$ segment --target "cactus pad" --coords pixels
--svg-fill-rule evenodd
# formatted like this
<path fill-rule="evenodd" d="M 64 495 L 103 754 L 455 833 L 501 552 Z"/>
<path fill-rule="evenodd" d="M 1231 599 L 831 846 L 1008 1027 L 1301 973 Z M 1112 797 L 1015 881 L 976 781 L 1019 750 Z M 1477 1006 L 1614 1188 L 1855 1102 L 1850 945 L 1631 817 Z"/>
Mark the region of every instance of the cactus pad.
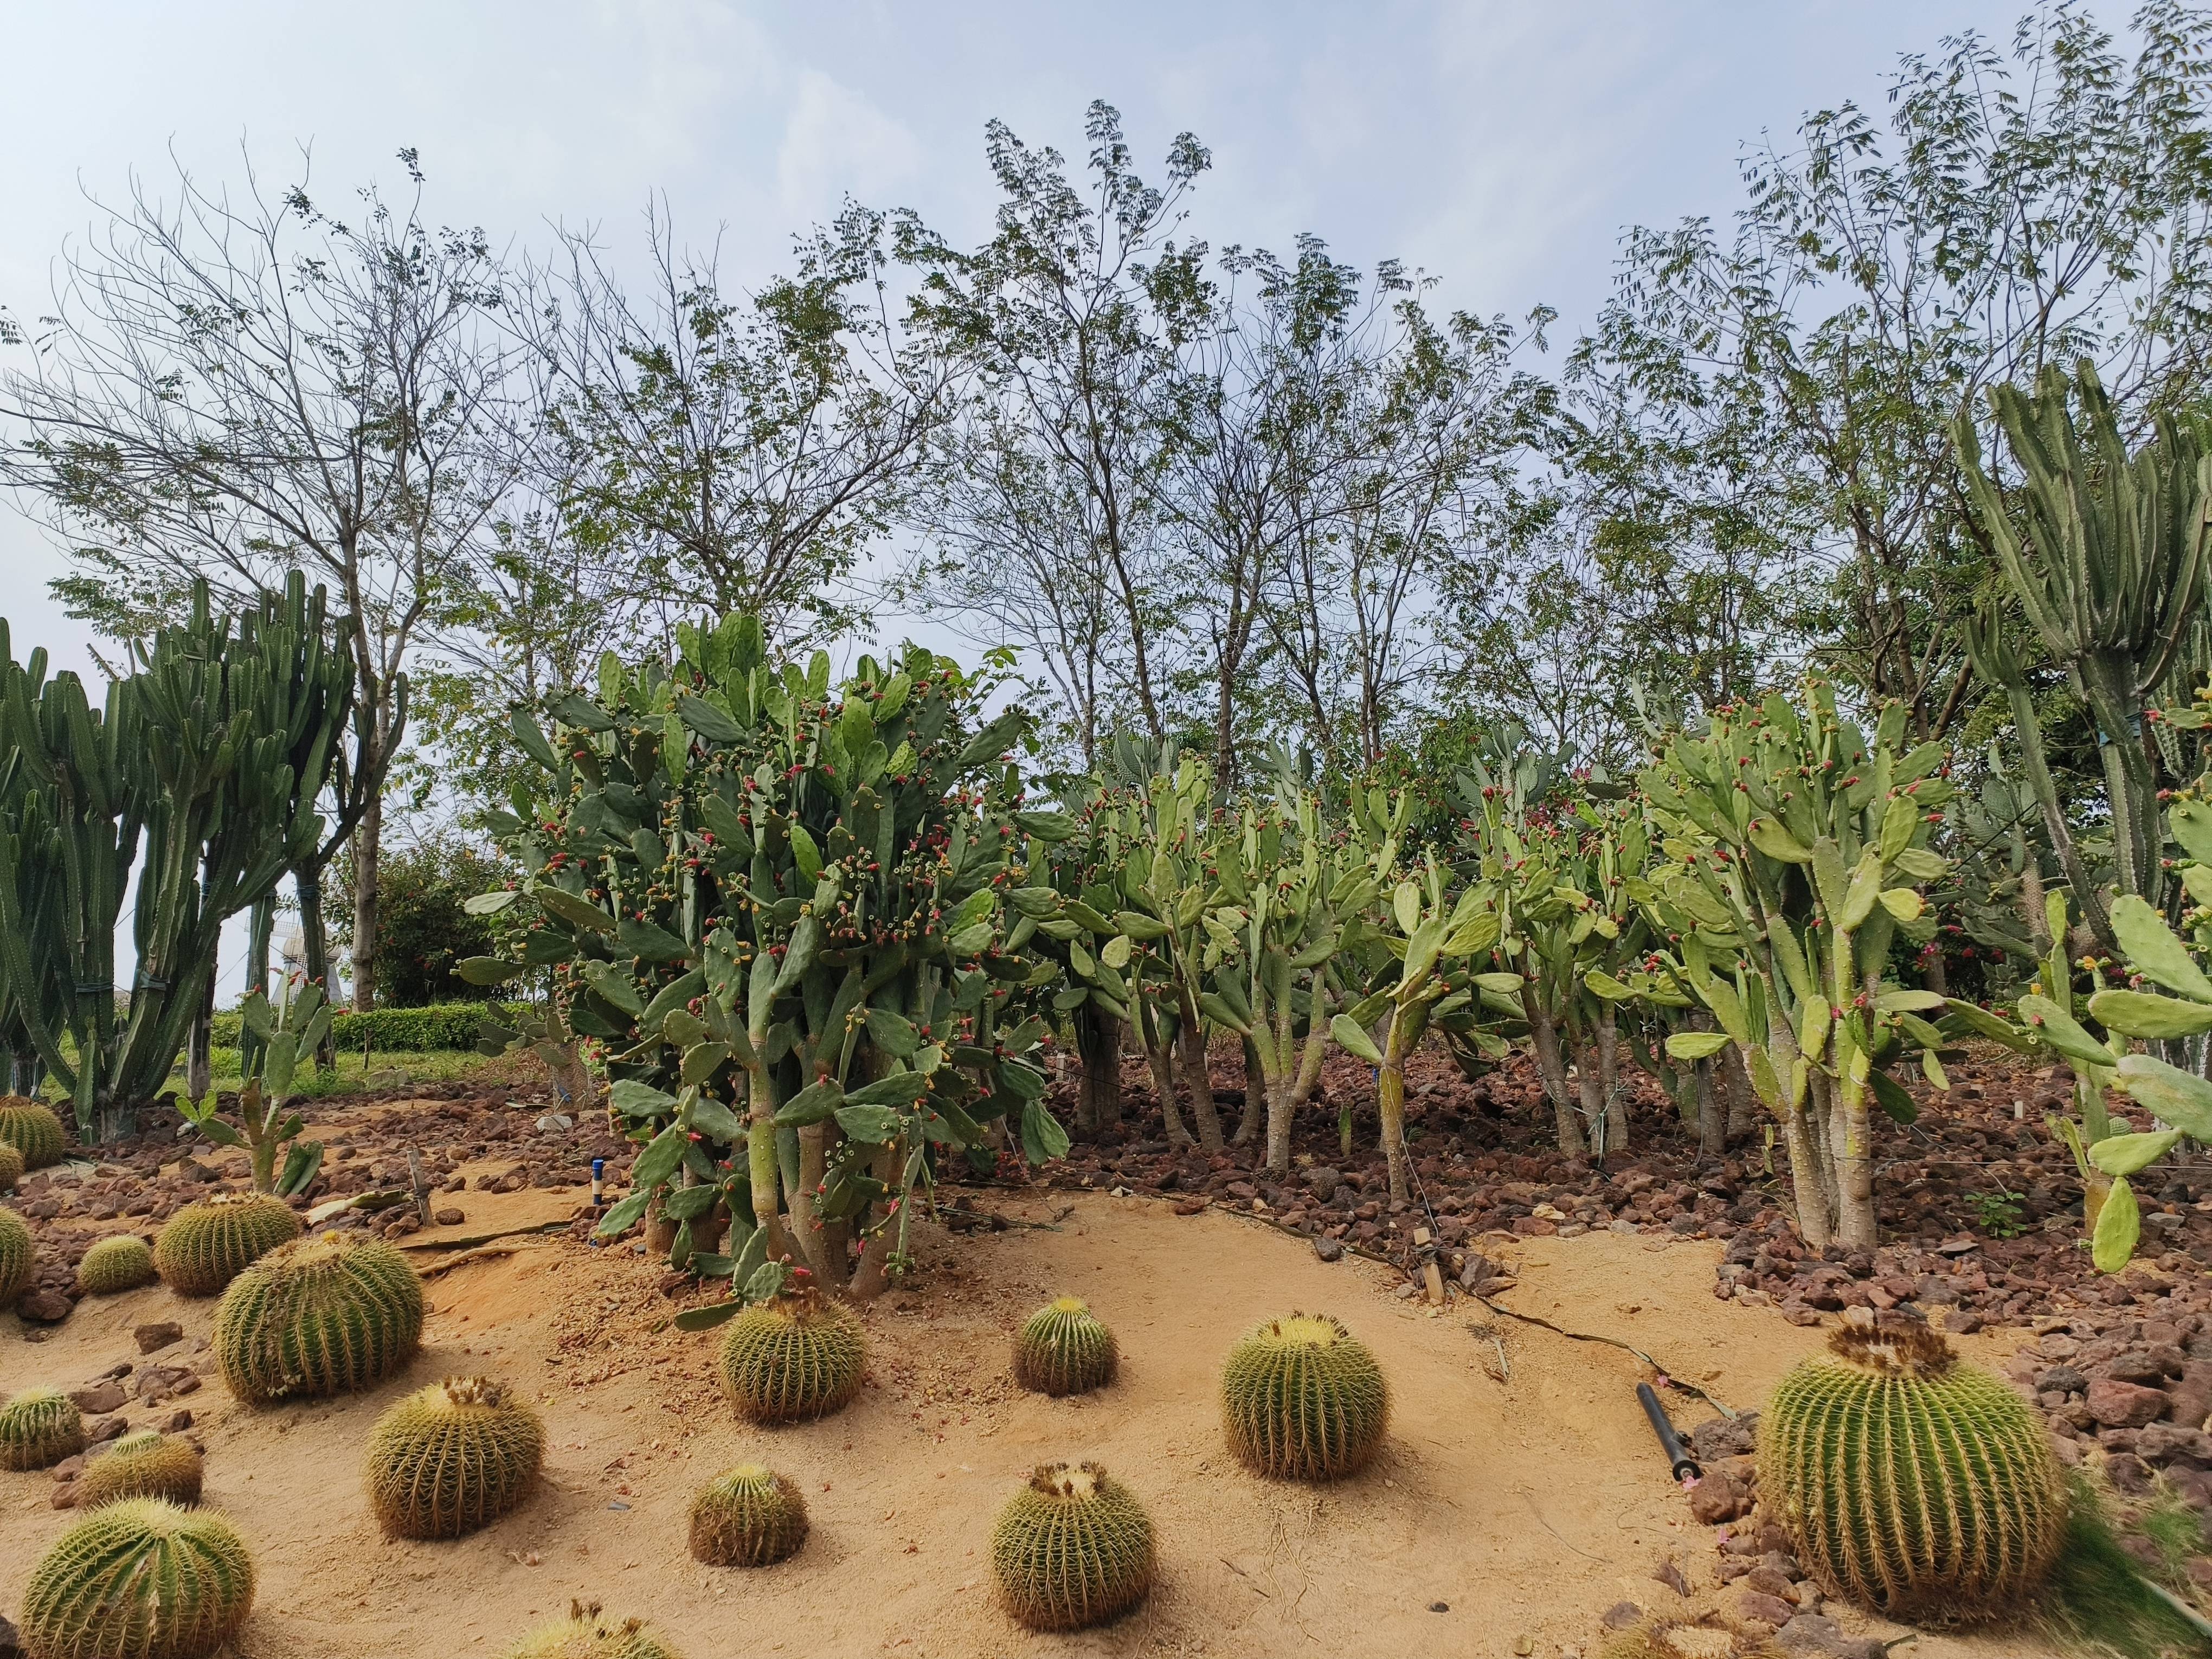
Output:
<path fill-rule="evenodd" d="M 36 1250 L 27 1224 L 14 1211 L 0 1207 L 0 1304 L 10 1304 L 29 1285 L 35 1263 Z"/>
<path fill-rule="evenodd" d="M 155 1251 L 155 1268 L 173 1290 L 187 1296 L 211 1295 L 222 1291 L 239 1273 L 270 1250 L 301 1236 L 302 1226 L 297 1216 L 280 1200 L 260 1194 L 237 1194 L 190 1205 L 175 1213 L 157 1236 Z"/>
<path fill-rule="evenodd" d="M 992 1540 L 992 1566 L 1000 1595 L 1015 1619 L 1034 1629 L 1064 1632 L 1112 1620 L 1141 1601 L 1152 1588 L 1156 1558 L 1152 1522 L 1133 1496 L 1096 1464 L 1041 1466 L 1000 1516 Z"/>
<path fill-rule="evenodd" d="M 331 1233 L 281 1246 L 242 1272 L 225 1292 L 215 1319 L 214 1346 L 227 1386 L 241 1400 L 261 1404 L 291 1396 L 325 1397 L 369 1387 L 395 1374 L 417 1349 L 425 1308 L 421 1280 L 403 1255 L 387 1243 Z"/>
<path fill-rule="evenodd" d="M 63 1125 L 54 1112 L 45 1105 L 20 1096 L 0 1097 L 0 1141 L 11 1145 L 20 1154 L 24 1170 L 33 1170 L 61 1161 L 65 1144 Z"/>
<path fill-rule="evenodd" d="M 380 1526 L 388 1535 L 421 1539 L 455 1539 L 481 1528 L 518 1507 L 534 1490 L 543 1458 L 545 1435 L 538 1415 L 489 1378 L 448 1378 L 408 1396 L 384 1413 L 371 1434 L 365 1461 L 366 1484 Z"/>
<path fill-rule="evenodd" d="M 80 1409 L 63 1394 L 50 1389 L 32 1389 L 18 1394 L 0 1407 L 0 1468 L 20 1471 L 46 1468 L 83 1449 L 87 1441 Z"/>
<path fill-rule="evenodd" d="M 76 1274 L 78 1285 L 89 1294 L 117 1294 L 147 1283 L 155 1275 L 152 1250 L 141 1237 L 125 1234 L 101 1238 L 88 1249 L 79 1262 Z"/>
<path fill-rule="evenodd" d="M 210 1511 L 185 1510 L 156 1498 L 137 1498 L 105 1505 L 68 1528 L 33 1571 L 22 1601 L 21 1632 L 27 1650 L 42 1659 L 204 1659 L 221 1648 L 246 1620 L 252 1606 L 256 1577 L 247 1547 L 227 1519 Z"/>
<path fill-rule="evenodd" d="M 757 1464 L 744 1464 L 719 1475 L 697 1492 L 690 1515 L 690 1547 L 695 1559 L 714 1566 L 761 1566 L 781 1561 L 795 1553 L 805 1540 L 809 1525 L 804 1498 L 793 1480 Z"/>
<path fill-rule="evenodd" d="M 1804 1360 L 1781 1382 L 1759 1425 L 1759 1495 L 1791 1534 L 1796 1558 L 1826 1592 L 1902 1620 L 1958 1622 L 2015 1608 L 2044 1579 L 2063 1537 L 2068 1504 L 2063 1478 L 2039 1413 L 1999 1380 L 1959 1361 L 1942 1336 L 1922 1325 L 1844 1328 L 1830 1339 L 1831 1356 Z"/>
<path fill-rule="evenodd" d="M 144 1430 L 121 1437 L 90 1458 L 76 1486 L 79 1506 L 88 1509 L 129 1498 L 158 1498 L 182 1506 L 197 1504 L 203 1491 L 203 1459 L 198 1449 L 181 1437 Z"/>
<path fill-rule="evenodd" d="M 1222 1376 L 1224 1426 L 1231 1448 L 1249 1467 L 1270 1476 L 1308 1480 L 1340 1479 L 1365 1466 L 1380 1446 L 1388 1424 L 1388 1385 L 1371 1352 L 1333 1317 L 1296 1315 L 1261 1323 L 1233 1348 Z"/>
<path fill-rule="evenodd" d="M 572 1602 L 570 1618 L 540 1628 L 508 1650 L 504 1659 L 679 1659 L 659 1632 L 634 1617 L 617 1621 L 603 1614 L 599 1604 L 586 1605 Z"/>
<path fill-rule="evenodd" d="M 1117 1349 L 1112 1333 L 1076 1297 L 1060 1297 L 1032 1316 L 1024 1325 L 1015 1341 L 1013 1370 L 1016 1382 L 1024 1388 L 1057 1397 L 1090 1391 L 1113 1380 L 1117 1363 Z"/>
<path fill-rule="evenodd" d="M 9 1142 L 0 1140 L 0 1192 L 13 1190 L 25 1173 L 26 1166 L 21 1152 Z"/>
<path fill-rule="evenodd" d="M 860 1323 L 850 1313 L 805 1290 L 747 1310 L 732 1321 L 720 1352 L 720 1370 L 726 1390 L 740 1413 L 758 1423 L 818 1419 L 848 1405 L 860 1388 L 866 1353 Z"/>

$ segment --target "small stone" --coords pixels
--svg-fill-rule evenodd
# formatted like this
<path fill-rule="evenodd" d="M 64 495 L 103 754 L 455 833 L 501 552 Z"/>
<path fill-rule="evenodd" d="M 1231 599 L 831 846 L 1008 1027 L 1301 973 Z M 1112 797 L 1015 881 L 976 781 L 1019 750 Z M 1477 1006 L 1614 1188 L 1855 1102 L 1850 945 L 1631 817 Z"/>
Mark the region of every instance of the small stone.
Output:
<path fill-rule="evenodd" d="M 1775 1569 L 1763 1564 L 1753 1568 L 1744 1580 L 1752 1589 L 1781 1601 L 1794 1601 L 1794 1584 L 1790 1578 Z"/>
<path fill-rule="evenodd" d="M 1601 1615 L 1601 1623 L 1608 1630 L 1617 1631 L 1629 1628 L 1640 1622 L 1643 1617 L 1643 1609 L 1633 1601 L 1624 1600 L 1615 1603 Z"/>
<path fill-rule="evenodd" d="M 2136 1428 L 2156 1420 L 2168 1409 L 2168 1398 L 2162 1390 L 2112 1378 L 2098 1378 L 2092 1381 L 2086 1391 L 2087 1405 L 2094 1421 L 2111 1428 Z"/>
<path fill-rule="evenodd" d="M 192 1427 L 194 1419 L 192 1412 L 188 1409 L 180 1409 L 170 1414 L 157 1425 L 161 1431 L 166 1433 L 180 1433 Z"/>
<path fill-rule="evenodd" d="M 21 1319 L 47 1324 L 58 1323 L 66 1319 L 73 1310 L 74 1305 L 66 1296 L 52 1289 L 41 1287 L 24 1293 L 16 1303 L 16 1311 Z"/>
<path fill-rule="evenodd" d="M 149 1354 L 181 1340 L 183 1334 L 182 1325 L 174 1322 L 163 1322 L 140 1325 L 133 1328 L 132 1334 L 141 1354 Z"/>
<path fill-rule="evenodd" d="M 2078 1370 L 2069 1365 L 2061 1364 L 2053 1366 L 2039 1374 L 2034 1380 L 2039 1392 L 2056 1393 L 2063 1397 L 2070 1393 L 2086 1393 L 2089 1379 Z"/>
<path fill-rule="evenodd" d="M 1686 1598 L 1691 1595 L 1691 1586 L 1680 1566 L 1671 1559 L 1660 1563 L 1651 1572 L 1652 1578 L 1673 1589 L 1677 1595 Z"/>
<path fill-rule="evenodd" d="M 1786 1654 L 1812 1656 L 1815 1659 L 1886 1659 L 1887 1650 L 1880 1639 L 1849 1636 L 1826 1615 L 1801 1612 L 1778 1631 L 1775 1642 Z"/>
<path fill-rule="evenodd" d="M 1340 1240 L 1316 1236 L 1312 1242 L 1316 1255 L 1322 1262 L 1331 1263 L 1340 1261 L 1344 1255 L 1344 1247 Z"/>
<path fill-rule="evenodd" d="M 64 1459 L 53 1468 L 52 1473 L 53 1480 L 64 1482 L 74 1480 L 82 1471 L 86 1460 L 84 1454 L 80 1453 Z"/>
<path fill-rule="evenodd" d="M 1960 1334 L 1972 1334 L 1983 1329 L 1984 1322 L 1981 1315 L 1966 1310 L 1954 1308 L 1945 1314 L 1944 1328 L 1950 1333 Z"/>
<path fill-rule="evenodd" d="M 111 1379 L 91 1387 L 69 1391 L 68 1397 L 82 1413 L 91 1416 L 103 1415 L 118 1411 L 125 1405 L 127 1397 L 120 1382 Z"/>
<path fill-rule="evenodd" d="M 21 1651 L 19 1633 L 15 1626 L 4 1617 L 0 1617 L 0 1659 L 18 1659 Z"/>
<path fill-rule="evenodd" d="M 1313 1170 L 1307 1176 L 1308 1189 L 1320 1202 L 1326 1203 L 1331 1201 L 1345 1181 L 1341 1173 L 1331 1166 Z"/>
<path fill-rule="evenodd" d="M 1774 1596 L 1751 1587 L 1748 1580 L 1730 1589 L 1723 1596 L 1723 1607 L 1738 1620 L 1759 1622 L 1778 1630 L 1792 1620 L 1798 1612 L 1794 1602 L 1785 1597 Z"/>
<path fill-rule="evenodd" d="M 2166 1373 L 2165 1366 L 2144 1350 L 2131 1350 L 2115 1356 L 2103 1368 L 2109 1376 L 2119 1381 L 2149 1387 L 2158 1387 L 2162 1382 Z"/>
<path fill-rule="evenodd" d="M 435 1224 L 441 1226 L 452 1226 L 463 1224 L 466 1219 L 465 1212 L 456 1207 L 448 1206 L 436 1211 L 434 1216 Z"/>
<path fill-rule="evenodd" d="M 1688 1491 L 1687 1497 L 1692 1517 L 1704 1525 L 1717 1525 L 1747 1515 L 1753 1504 L 1753 1494 L 1731 1475 L 1724 1472 L 1708 1472 Z"/>
<path fill-rule="evenodd" d="M 51 1506 L 57 1510 L 76 1508 L 78 1501 L 76 1484 L 72 1481 L 56 1485 L 52 1490 L 50 1497 Z"/>
<path fill-rule="evenodd" d="M 2144 1459 L 2154 1463 L 2186 1462 L 2200 1468 L 2212 1468 L 2212 1435 L 2203 1430 L 2154 1421 L 2138 1430 L 2136 1449 Z"/>
<path fill-rule="evenodd" d="M 125 1419 L 119 1414 L 94 1419 L 86 1425 L 87 1440 L 91 1444 L 99 1444 L 119 1437 L 127 1431 L 129 1425 Z"/>
<path fill-rule="evenodd" d="M 1181 1217 L 1191 1217 L 1202 1213 L 1207 1206 L 1204 1198 L 1194 1198 L 1176 1202 L 1173 1207 L 1173 1214 Z"/>
<path fill-rule="evenodd" d="M 1437 1601 L 1428 1604 L 1427 1610 L 1435 1613 L 1442 1613 L 1449 1612 L 1449 1603 L 1441 1601 Z"/>

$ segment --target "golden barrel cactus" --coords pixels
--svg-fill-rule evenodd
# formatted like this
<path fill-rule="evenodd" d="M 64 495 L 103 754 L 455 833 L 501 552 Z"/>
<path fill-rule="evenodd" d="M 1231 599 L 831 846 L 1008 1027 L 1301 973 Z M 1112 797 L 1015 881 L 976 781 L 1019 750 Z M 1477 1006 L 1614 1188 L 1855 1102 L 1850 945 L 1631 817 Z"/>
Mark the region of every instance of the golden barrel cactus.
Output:
<path fill-rule="evenodd" d="M 617 1620 L 605 1615 L 598 1604 L 571 1603 L 570 1617 L 538 1629 L 508 1650 L 503 1659 L 680 1659 L 659 1631 L 634 1617 Z"/>
<path fill-rule="evenodd" d="M 1296 1314 L 1265 1322 L 1237 1344 L 1224 1367 L 1222 1385 L 1224 1428 L 1232 1449 L 1249 1468 L 1272 1477 L 1330 1480 L 1353 1474 L 1370 1461 L 1384 1438 L 1389 1409 L 1387 1383 L 1370 1351 L 1334 1317 Z"/>
<path fill-rule="evenodd" d="M 714 1566 L 762 1566 L 785 1559 L 799 1549 L 807 1535 L 809 1522 L 804 1497 L 790 1479 L 757 1464 L 745 1464 L 725 1472 L 702 1487 L 696 1496 L 690 1516 L 690 1544 L 694 1559 Z"/>
<path fill-rule="evenodd" d="M 12 1210 L 0 1207 L 0 1305 L 10 1304 L 30 1284 L 36 1261 L 36 1249 L 27 1223 Z"/>
<path fill-rule="evenodd" d="M 240 1271 L 276 1247 L 300 1237 L 303 1230 L 300 1218 L 280 1200 L 264 1194 L 242 1194 L 218 1197 L 185 1206 L 172 1217 L 155 1237 L 155 1264 L 163 1280 L 182 1296 L 212 1295 L 222 1291 Z"/>
<path fill-rule="evenodd" d="M 1014 1344 L 1013 1372 L 1018 1386 L 1057 1397 L 1090 1391 L 1112 1381 L 1117 1364 L 1117 1346 L 1111 1333 L 1078 1297 L 1060 1297 L 1031 1316 L 1022 1327 Z"/>
<path fill-rule="evenodd" d="M 837 1411 L 851 1401 L 860 1386 L 866 1352 L 860 1323 L 849 1312 L 810 1291 L 800 1291 L 749 1309 L 732 1320 L 720 1352 L 720 1370 L 726 1390 L 741 1414 L 758 1423 L 817 1419 Z"/>
<path fill-rule="evenodd" d="M 2065 1534 L 2067 1490 L 2039 1414 L 2002 1381 L 1959 1360 L 1940 1334 L 1917 1323 L 1878 1328 L 1847 1328 L 1832 1336 L 1829 1354 L 1804 1360 L 1778 1386 L 1759 1425 L 1758 1467 L 1761 1501 L 1791 1535 L 1796 1557 L 1825 1591 L 1895 1618 L 1917 1622 L 1962 1622 L 2017 1609 L 2044 1580 Z"/>
<path fill-rule="evenodd" d="M 200 1501 L 204 1480 L 203 1457 L 198 1449 L 183 1437 L 143 1430 L 123 1436 L 91 1455 L 77 1484 L 78 1505 L 87 1509 L 131 1498 L 158 1498 L 187 1508 Z"/>
<path fill-rule="evenodd" d="M 0 1141 L 12 1146 L 21 1157 L 22 1170 L 34 1170 L 59 1162 L 64 1154 L 65 1137 L 62 1121 L 49 1107 L 22 1097 L 11 1095 L 0 1097 Z"/>
<path fill-rule="evenodd" d="M 1017 1620 L 1036 1630 L 1066 1631 L 1103 1623 L 1133 1607 L 1150 1592 L 1156 1566 L 1153 1525 L 1137 1499 L 1097 1464 L 1041 1466 L 1001 1513 L 992 1540 L 992 1567 L 1000 1597 Z"/>
<path fill-rule="evenodd" d="M 14 1189 L 26 1172 L 26 1164 L 21 1152 L 11 1143 L 0 1139 L 0 1194 Z"/>
<path fill-rule="evenodd" d="M 545 1434 L 539 1416 L 492 1379 L 448 1378 L 410 1395 L 386 1410 L 372 1431 L 364 1461 L 372 1508 L 387 1535 L 421 1539 L 451 1539 L 476 1530 L 520 1506 L 537 1485 L 543 1460 Z"/>
<path fill-rule="evenodd" d="M 226 1383 L 238 1398 L 257 1405 L 289 1397 L 324 1397 L 372 1387 L 403 1369 L 418 1348 L 425 1307 L 421 1279 L 402 1254 L 386 1243 L 333 1232 L 281 1246 L 240 1273 L 223 1295 L 215 1322 L 214 1347 Z"/>
<path fill-rule="evenodd" d="M 155 1498 L 135 1498 L 101 1506 L 69 1528 L 35 1567 L 23 1595 L 21 1632 L 27 1651 L 40 1659 L 202 1659 L 220 1649 L 240 1628 L 252 1608 L 256 1575 L 247 1547 L 228 1520 L 209 1510 L 188 1510 Z"/>
<path fill-rule="evenodd" d="M 0 1407 L 0 1469 L 27 1471 L 49 1468 L 85 1449 L 86 1435 L 80 1409 L 64 1395 L 50 1388 L 36 1388 L 15 1395 Z"/>
<path fill-rule="evenodd" d="M 80 1260 L 76 1273 L 78 1285 L 88 1293 L 97 1295 L 116 1294 L 140 1286 L 155 1277 L 154 1253 L 143 1238 L 127 1233 L 102 1238 L 89 1247 Z"/>

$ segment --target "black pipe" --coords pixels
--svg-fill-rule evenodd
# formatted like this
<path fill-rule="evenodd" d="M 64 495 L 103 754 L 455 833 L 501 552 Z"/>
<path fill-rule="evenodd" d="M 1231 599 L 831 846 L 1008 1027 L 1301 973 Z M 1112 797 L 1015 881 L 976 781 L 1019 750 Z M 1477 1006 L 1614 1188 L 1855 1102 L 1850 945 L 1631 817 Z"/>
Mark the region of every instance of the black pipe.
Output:
<path fill-rule="evenodd" d="M 1669 1458 L 1674 1478 L 1679 1480 L 1698 1478 L 1702 1472 L 1680 1437 L 1651 1386 L 1641 1382 L 1637 1386 L 1637 1395 L 1664 1454 Z"/>

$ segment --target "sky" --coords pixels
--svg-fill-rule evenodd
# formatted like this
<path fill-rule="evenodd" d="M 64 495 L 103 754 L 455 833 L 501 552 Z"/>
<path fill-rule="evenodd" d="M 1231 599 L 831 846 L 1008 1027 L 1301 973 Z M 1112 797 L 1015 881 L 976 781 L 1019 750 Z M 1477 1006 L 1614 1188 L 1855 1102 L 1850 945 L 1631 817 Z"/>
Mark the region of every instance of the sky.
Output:
<path fill-rule="evenodd" d="M 242 183 L 247 161 L 280 187 L 309 165 L 313 184 L 334 198 L 367 179 L 404 187 L 399 149 L 418 150 L 433 222 L 478 225 L 518 252 L 542 248 L 553 224 L 599 227 L 617 269 L 638 249 L 647 193 L 664 192 L 682 238 L 721 241 L 725 276 L 750 280 L 780 268 L 794 231 L 831 216 L 848 194 L 873 206 L 909 206 L 956 244 L 983 240 L 994 202 L 981 137 L 992 117 L 1080 162 L 1085 108 L 1102 98 L 1121 109 L 1139 168 L 1155 177 L 1174 135 L 1188 129 L 1212 151 L 1191 217 L 1209 241 L 1283 248 L 1308 230 L 1363 267 L 1392 257 L 1437 276 L 1441 304 L 1520 318 L 1539 303 L 1555 308 L 1554 356 L 1603 301 L 1621 228 L 1733 211 L 1742 147 L 1788 137 L 1804 112 L 1850 99 L 1877 107 L 1895 58 L 1970 27 L 2005 41 L 2027 0 L 1375 0 L 1364 4 L 1139 0 L 1085 7 L 1030 3 L 726 3 L 720 0 L 380 0 L 374 5 L 79 1 L 9 9 L 0 39 L 0 304 L 27 325 L 47 308 L 56 257 L 141 174 L 156 191 L 180 162 L 205 182 Z M 88 630 L 62 614 L 45 586 L 67 563 L 42 525 L 0 503 L 0 605 L 17 656 L 45 644 L 57 665 L 94 674 Z"/>

